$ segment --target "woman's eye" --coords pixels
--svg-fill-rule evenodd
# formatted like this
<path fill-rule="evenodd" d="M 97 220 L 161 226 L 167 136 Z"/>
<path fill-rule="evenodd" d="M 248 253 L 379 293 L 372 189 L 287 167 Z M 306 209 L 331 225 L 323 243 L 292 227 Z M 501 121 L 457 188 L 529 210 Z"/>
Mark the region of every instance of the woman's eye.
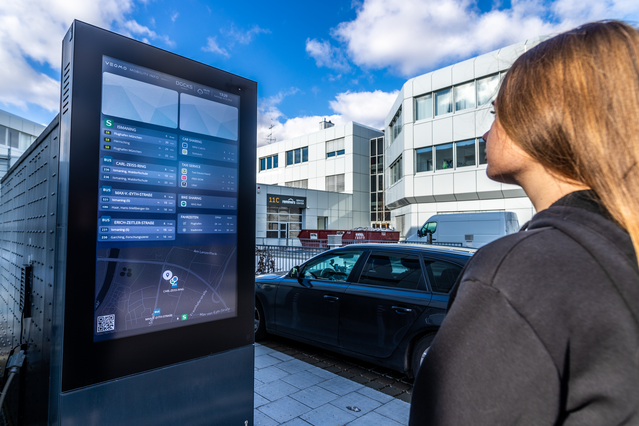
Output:
<path fill-rule="evenodd" d="M 488 111 L 492 114 L 495 114 L 495 111 L 493 110 Z"/>

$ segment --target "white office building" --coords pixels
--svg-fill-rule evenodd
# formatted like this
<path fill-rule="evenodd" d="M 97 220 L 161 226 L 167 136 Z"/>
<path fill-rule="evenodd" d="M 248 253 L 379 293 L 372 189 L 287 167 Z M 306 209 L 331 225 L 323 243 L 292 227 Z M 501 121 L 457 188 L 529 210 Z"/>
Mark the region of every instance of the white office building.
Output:
<path fill-rule="evenodd" d="M 495 96 L 502 78 L 517 57 L 544 39 L 537 38 L 506 47 L 408 80 L 403 86 L 385 121 L 385 205 L 391 209 L 391 221 L 402 236 L 411 236 L 431 215 L 447 213 L 500 211 L 516 211 L 521 225 L 534 215 L 533 205 L 520 187 L 491 181 L 486 177 L 485 143 L 481 137 L 492 125 L 491 102 Z"/>
<path fill-rule="evenodd" d="M 2 177 L 31 144 L 40 134 L 46 127 L 35 123 L 0 109 L 0 177 Z"/>
<path fill-rule="evenodd" d="M 369 147 L 370 139 L 383 136 L 381 131 L 353 122 L 342 125 L 334 125 L 329 122 L 321 122 L 319 131 L 291 139 L 277 142 L 259 147 L 257 151 L 257 180 L 258 184 L 256 230 L 258 242 L 267 237 L 266 244 L 279 244 L 275 239 L 296 238 L 300 229 L 348 229 L 370 225 L 370 166 Z M 290 197 L 297 197 L 297 204 L 291 202 Z"/>

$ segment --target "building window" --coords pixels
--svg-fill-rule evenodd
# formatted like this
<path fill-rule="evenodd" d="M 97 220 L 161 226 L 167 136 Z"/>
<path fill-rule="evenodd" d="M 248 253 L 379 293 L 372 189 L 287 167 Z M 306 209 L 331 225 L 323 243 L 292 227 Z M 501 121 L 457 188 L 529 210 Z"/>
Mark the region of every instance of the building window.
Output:
<path fill-rule="evenodd" d="M 326 176 L 325 180 L 326 187 L 326 191 L 337 192 L 345 192 L 345 174 L 337 174 L 339 175 Z"/>
<path fill-rule="evenodd" d="M 475 139 L 470 140 L 455 142 L 456 152 L 456 159 L 457 167 L 473 166 L 476 164 L 475 159 Z"/>
<path fill-rule="evenodd" d="M 266 238 L 297 238 L 302 228 L 302 209 L 298 208 L 280 207 L 267 207 L 267 225 Z"/>
<path fill-rule="evenodd" d="M 277 154 L 272 156 L 266 157 L 260 159 L 260 171 L 262 171 L 278 167 L 278 156 Z"/>
<path fill-rule="evenodd" d="M 308 179 L 304 179 L 302 180 L 301 180 L 285 182 L 285 186 L 290 187 L 300 188 L 307 189 L 308 187 Z"/>
<path fill-rule="evenodd" d="M 383 158 L 384 140 L 383 136 L 378 138 L 371 139 L 370 144 L 371 169 L 370 192 L 371 205 L 370 209 L 371 225 L 377 228 L 384 228 L 388 227 L 388 223 L 382 223 L 387 212 L 390 217 L 390 212 L 386 211 L 386 208 L 383 202 L 384 180 L 384 162 Z"/>
<path fill-rule="evenodd" d="M 392 185 L 398 181 L 402 178 L 402 157 L 400 156 L 390 167 L 390 185 Z"/>
<path fill-rule="evenodd" d="M 437 116 L 454 112 L 453 111 L 452 94 L 452 88 L 447 88 L 449 89 L 442 90 L 435 93 L 435 115 Z"/>
<path fill-rule="evenodd" d="M 466 83 L 449 87 L 438 91 L 425 94 L 414 98 L 415 121 L 432 118 L 434 109 L 434 116 L 438 116 L 473 108 L 488 104 L 495 99 L 502 78 L 506 72 L 502 72 Z"/>
<path fill-rule="evenodd" d="M 392 120 L 390 124 L 391 144 L 395 140 L 397 136 L 401 133 L 403 125 L 402 109 L 401 105 L 397 112 Z"/>
<path fill-rule="evenodd" d="M 287 158 L 286 163 L 287 167 L 289 165 L 297 164 L 308 161 L 308 146 L 303 148 L 299 148 L 294 150 L 287 151 L 286 154 Z"/>
<path fill-rule="evenodd" d="M 486 150 L 486 143 L 484 139 L 483 138 L 479 138 L 478 144 L 479 158 L 479 164 L 487 164 L 486 157 L 485 148 Z"/>
<path fill-rule="evenodd" d="M 427 94 L 427 95 L 416 98 L 415 103 L 415 120 L 419 120 L 423 119 L 432 118 L 433 108 L 433 104 L 432 93 Z"/>
<path fill-rule="evenodd" d="M 455 103 L 455 110 L 459 111 L 472 108 L 475 108 L 475 83 L 473 80 L 472 82 L 454 87 Z"/>
<path fill-rule="evenodd" d="M 8 132 L 9 138 L 9 143 L 8 145 L 13 148 L 20 148 L 20 132 L 16 130 L 8 128 Z"/>
<path fill-rule="evenodd" d="M 326 142 L 326 157 L 329 158 L 345 154 L 344 143 L 344 138 L 340 138 Z"/>
<path fill-rule="evenodd" d="M 435 164 L 435 170 L 452 170 L 457 168 L 473 166 L 477 165 L 476 154 L 476 145 L 479 145 L 480 159 L 479 164 L 486 164 L 484 151 L 485 147 L 485 142 L 480 138 L 478 144 L 476 139 L 467 140 L 430 147 L 420 148 L 415 150 L 416 164 L 416 172 L 420 172 L 433 171 L 433 164 Z"/>
<path fill-rule="evenodd" d="M 495 75 L 480 79 L 477 80 L 477 100 L 478 106 L 484 105 L 489 103 L 495 99 L 499 87 L 500 79 L 499 74 L 495 74 Z"/>
<path fill-rule="evenodd" d="M 453 169 L 453 145 L 451 142 L 450 144 L 440 145 L 435 147 L 436 170 L 440 170 L 449 169 Z"/>
<path fill-rule="evenodd" d="M 416 150 L 416 172 L 433 171 L 433 147 L 427 147 L 425 148 L 421 148 Z"/>

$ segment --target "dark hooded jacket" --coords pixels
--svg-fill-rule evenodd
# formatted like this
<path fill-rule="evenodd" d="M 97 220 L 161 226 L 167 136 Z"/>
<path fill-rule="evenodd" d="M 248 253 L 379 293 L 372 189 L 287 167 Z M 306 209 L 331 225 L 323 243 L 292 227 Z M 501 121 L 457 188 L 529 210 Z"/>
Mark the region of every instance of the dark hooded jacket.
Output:
<path fill-rule="evenodd" d="M 549 208 L 535 215 L 524 231 L 497 240 L 479 250 L 468 263 L 461 277 L 454 302 L 425 359 L 415 381 L 411 404 L 410 425 L 602 425 L 639 425 L 639 273 L 636 256 L 628 233 L 613 222 L 589 191 L 580 191 L 563 198 Z"/>

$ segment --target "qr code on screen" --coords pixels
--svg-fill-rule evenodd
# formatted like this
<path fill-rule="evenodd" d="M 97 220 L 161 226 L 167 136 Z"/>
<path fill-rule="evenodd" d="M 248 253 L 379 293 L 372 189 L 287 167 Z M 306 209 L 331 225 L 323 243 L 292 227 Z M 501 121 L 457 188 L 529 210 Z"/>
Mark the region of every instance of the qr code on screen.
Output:
<path fill-rule="evenodd" d="M 110 315 L 100 316 L 97 317 L 97 331 L 98 333 L 102 332 L 115 331 L 115 314 Z"/>

